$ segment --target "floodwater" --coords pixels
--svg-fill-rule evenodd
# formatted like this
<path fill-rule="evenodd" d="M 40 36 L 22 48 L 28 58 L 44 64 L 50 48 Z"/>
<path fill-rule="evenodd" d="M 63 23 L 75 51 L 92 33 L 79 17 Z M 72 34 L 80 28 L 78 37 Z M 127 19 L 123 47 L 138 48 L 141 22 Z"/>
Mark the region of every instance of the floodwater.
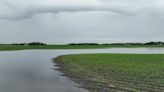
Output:
<path fill-rule="evenodd" d="M 63 74 L 53 68 L 58 68 L 59 67 L 55 67 L 53 62 L 52 61 L 53 58 L 62 55 L 71 54 L 90 53 L 127 53 L 146 54 L 164 54 L 164 48 L 112 48 L 110 49 L 93 49 L 87 50 L 89 49 L 77 50 L 30 50 L 10 51 L 0 51 L 0 92 L 89 92 L 86 90 L 78 87 L 79 85 L 72 81 L 68 78 L 60 75 Z"/>

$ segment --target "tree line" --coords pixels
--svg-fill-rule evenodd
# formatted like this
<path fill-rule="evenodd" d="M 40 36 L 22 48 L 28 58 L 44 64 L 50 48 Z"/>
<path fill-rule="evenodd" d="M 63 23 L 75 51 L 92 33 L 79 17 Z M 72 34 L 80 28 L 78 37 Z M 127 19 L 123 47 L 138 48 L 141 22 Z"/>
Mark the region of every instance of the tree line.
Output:
<path fill-rule="evenodd" d="M 39 42 L 32 42 L 30 43 L 13 43 L 10 45 L 21 45 L 25 46 L 32 45 L 47 45 L 47 44 Z"/>
<path fill-rule="evenodd" d="M 148 42 L 146 43 L 106 43 L 102 44 L 96 43 L 71 43 L 67 45 L 164 45 L 164 42 Z"/>
<path fill-rule="evenodd" d="M 151 41 L 153 42 L 141 43 L 106 43 L 102 44 L 98 43 L 70 43 L 67 45 L 164 45 L 164 42 L 159 42 L 161 41 L 157 42 L 155 42 Z M 48 45 L 46 43 L 38 42 L 31 42 L 29 43 L 13 43 L 10 45 L 21 45 L 25 46 L 32 45 Z"/>

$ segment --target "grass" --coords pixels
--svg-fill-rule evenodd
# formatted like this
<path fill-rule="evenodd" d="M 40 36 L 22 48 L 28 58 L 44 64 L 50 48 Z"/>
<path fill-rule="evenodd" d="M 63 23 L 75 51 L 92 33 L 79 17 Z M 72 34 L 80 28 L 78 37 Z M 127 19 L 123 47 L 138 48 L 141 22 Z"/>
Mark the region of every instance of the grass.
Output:
<path fill-rule="evenodd" d="M 79 83 L 84 87 L 88 89 L 92 92 L 163 92 L 164 88 L 164 54 L 80 54 L 78 55 L 69 55 L 61 56 L 55 59 L 55 61 L 60 68 L 60 70 L 73 79 Z"/>
<path fill-rule="evenodd" d="M 130 47 L 164 47 L 164 44 L 163 46 L 161 45 L 47 45 L 33 46 L 29 46 L 15 45 L 0 45 L 0 51 L 11 50 L 17 50 L 32 49 L 91 49 L 102 48 L 106 48 L 121 47 L 125 47 L 123 48 Z"/>

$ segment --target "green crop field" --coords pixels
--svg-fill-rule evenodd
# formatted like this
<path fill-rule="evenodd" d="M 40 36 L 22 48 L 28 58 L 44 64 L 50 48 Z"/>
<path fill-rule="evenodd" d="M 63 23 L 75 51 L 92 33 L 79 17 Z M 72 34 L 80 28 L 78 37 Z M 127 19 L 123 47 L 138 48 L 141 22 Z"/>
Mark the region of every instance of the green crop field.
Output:
<path fill-rule="evenodd" d="M 69 55 L 61 56 L 57 58 L 54 59 L 54 62 L 59 66 L 61 71 L 65 74 L 79 83 L 84 87 L 88 89 L 92 92 L 163 92 L 164 88 L 164 54 L 84 54 L 78 55 Z"/>
<path fill-rule="evenodd" d="M 30 46 L 15 45 L 0 45 L 0 51 L 11 50 L 17 50 L 32 49 L 90 49 L 105 48 L 116 48 L 118 47 L 123 48 L 121 47 L 126 48 L 131 47 L 129 48 L 138 47 L 147 47 L 151 48 L 156 47 L 154 48 L 158 47 L 162 47 L 163 49 L 164 45 L 37 45 L 39 46 L 31 45 L 32 46 L 28 45 Z"/>

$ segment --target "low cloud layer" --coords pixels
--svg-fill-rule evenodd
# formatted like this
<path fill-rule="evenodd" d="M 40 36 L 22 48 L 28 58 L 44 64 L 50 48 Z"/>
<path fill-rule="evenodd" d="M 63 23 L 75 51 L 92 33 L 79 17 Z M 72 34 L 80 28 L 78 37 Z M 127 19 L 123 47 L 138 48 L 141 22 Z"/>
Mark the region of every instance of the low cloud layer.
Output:
<path fill-rule="evenodd" d="M 164 1 L 162 0 L 102 0 L 0 0 L 0 43 L 23 42 L 40 41 L 50 43 L 58 43 L 81 42 L 102 42 L 100 43 L 107 42 L 134 42 L 157 41 L 164 41 L 163 31 L 164 27 Z"/>
<path fill-rule="evenodd" d="M 131 15 L 139 13 L 145 13 L 157 12 L 162 12 L 164 11 L 164 7 L 162 3 L 164 3 L 164 1 L 162 0 L 136 0 L 138 1 L 130 0 L 0 0 L 0 18 L 28 18 L 36 14 L 41 13 L 54 13 L 67 12 L 71 12 L 90 11 L 105 11 Z"/>

